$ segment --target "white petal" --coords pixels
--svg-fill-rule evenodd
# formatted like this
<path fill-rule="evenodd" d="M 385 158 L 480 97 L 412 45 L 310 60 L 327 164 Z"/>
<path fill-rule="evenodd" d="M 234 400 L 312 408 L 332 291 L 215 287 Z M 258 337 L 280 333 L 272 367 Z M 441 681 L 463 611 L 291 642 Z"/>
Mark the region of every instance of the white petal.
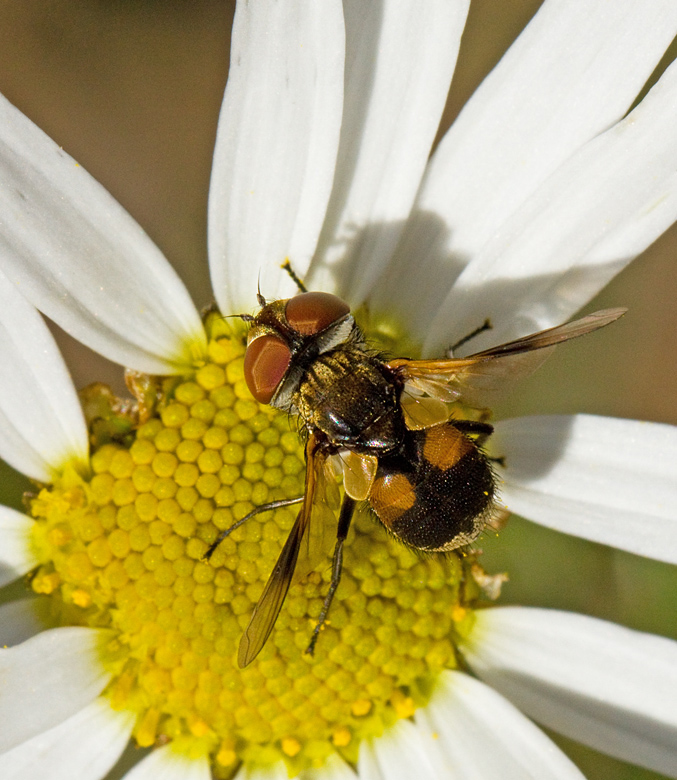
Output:
<path fill-rule="evenodd" d="M 106 699 L 98 699 L 57 726 L 30 739 L 0 756 L 0 776 L 5 780 L 33 780 L 44 777 L 53 780 L 100 780 L 118 760 L 130 737 L 135 718 L 131 712 L 114 712 Z"/>
<path fill-rule="evenodd" d="M 123 780 L 211 780 L 211 774 L 207 758 L 191 758 L 177 751 L 172 742 L 162 747 L 155 749 L 123 776 Z"/>
<path fill-rule="evenodd" d="M 10 647 L 25 641 L 44 630 L 49 624 L 50 603 L 48 599 L 43 597 L 26 597 L 0 605 L 0 647 Z"/>
<path fill-rule="evenodd" d="M 349 0 L 343 3 L 346 22 L 346 66 L 344 113 L 335 181 L 318 249 L 308 280 L 314 289 L 337 290 L 355 305 L 364 299 L 378 273 L 391 257 L 414 200 L 446 100 L 469 4 L 466 0 L 452 2 L 437 0 L 421 3 L 416 0 L 390 0 L 378 4 Z"/>
<path fill-rule="evenodd" d="M 527 714 L 546 726 L 595 749 L 627 761 L 677 778 L 677 643 L 669 639 L 642 633 L 586 616 L 552 610 L 508 607 L 487 609 L 476 613 L 477 622 L 468 640 L 465 654 L 473 670 L 485 681 L 511 700 Z"/>
<path fill-rule="evenodd" d="M 287 780 L 288 774 L 283 761 L 268 769 L 253 768 L 242 767 L 235 776 L 235 780 Z"/>
<path fill-rule="evenodd" d="M 580 147 L 623 117 L 677 31 L 677 5 L 671 0 L 661 0 L 647 4 L 622 0 L 614 3 L 589 4 L 545 2 L 500 63 L 477 90 L 443 140 L 432 159 L 403 242 L 397 252 L 398 275 L 388 274 L 381 292 L 384 305 L 395 297 L 406 319 L 424 336 L 430 312 L 435 310 L 465 265 L 472 260 L 501 225 L 550 175 Z M 417 270 L 415 287 L 411 285 L 411 267 Z M 421 300 L 428 304 L 422 312 Z"/>
<path fill-rule="evenodd" d="M 279 267 L 288 257 L 298 275 L 304 276 L 317 242 L 331 187 L 338 146 L 343 97 L 344 31 L 341 3 L 337 0 L 281 2 L 258 0 L 237 5 L 232 37 L 230 73 L 219 121 L 209 200 L 209 251 L 212 282 L 217 302 L 224 313 L 242 312 L 256 303 L 257 278 L 261 272 L 261 291 L 269 298 L 296 292 L 296 286 Z"/>
<path fill-rule="evenodd" d="M 109 681 L 110 674 L 105 671 L 99 659 L 99 644 L 107 633 L 87 628 L 73 627 L 48 630 L 15 647 L 0 650 L 0 723 L 4 724 L 0 732 L 0 752 L 4 752 L 34 736 L 58 725 L 93 701 Z"/>
<path fill-rule="evenodd" d="M 352 768 L 336 753 L 330 755 L 324 764 L 319 768 L 313 768 L 302 771 L 299 775 L 300 780 L 359 780 Z M 359 779 L 364 780 L 364 778 Z"/>
<path fill-rule="evenodd" d="M 357 768 L 357 773 L 360 780 L 410 780 L 415 777 L 419 780 L 436 780 L 439 776 L 434 769 L 421 734 L 414 724 L 405 720 L 400 720 L 380 737 L 365 741 L 361 744 Z"/>
<path fill-rule="evenodd" d="M 346 762 L 336 754 L 332 754 L 320 768 L 313 768 L 302 771 L 296 776 L 302 780 L 357 780 L 356 775 Z M 235 776 L 234 780 L 287 780 L 288 773 L 283 761 L 268 769 L 247 768 L 243 766 Z"/>
<path fill-rule="evenodd" d="M 43 482 L 50 482 L 56 473 L 70 461 L 85 471 L 88 457 L 88 436 L 81 407 L 65 365 L 56 345 L 41 316 L 17 291 L 14 285 L 0 271 L 0 456 L 15 468 L 28 476 Z"/>
<path fill-rule="evenodd" d="M 511 511 L 547 527 L 641 555 L 677 564 L 677 427 L 664 424 L 582 415 L 570 416 L 537 416 L 501 421 L 496 424 L 491 448 L 493 453 L 505 459 L 505 468 L 499 468 L 502 479 L 501 498 Z"/>
<path fill-rule="evenodd" d="M 5 506 L 0 506 L 0 587 L 27 573 L 38 564 L 38 560 L 30 542 L 30 531 L 34 521 L 24 514 Z"/>
<path fill-rule="evenodd" d="M 488 316 L 495 328 L 472 341 L 473 351 L 565 321 L 591 298 L 638 253 L 647 247 L 677 218 L 677 146 L 673 132 L 677 121 L 677 62 L 670 67 L 640 105 L 622 121 L 587 144 L 555 172 L 524 205 L 502 227 L 496 236 L 462 273 L 438 313 L 426 339 L 426 350 L 442 349 L 467 333 L 469 323 L 479 324 Z"/>
<path fill-rule="evenodd" d="M 509 702 L 489 687 L 468 675 L 458 672 L 444 672 L 436 684 L 435 692 L 429 704 L 416 712 L 415 721 L 424 739 L 428 752 L 442 777 L 461 780 L 484 780 L 498 777 L 502 780 L 546 780 L 550 779 L 583 780 L 583 776 L 576 767 L 545 734 Z"/>
<path fill-rule="evenodd" d="M 183 284 L 153 242 L 111 195 L 68 155 L 10 103 L 0 95 L 0 267 L 18 284 L 28 299 L 74 337 L 114 361 L 142 371 L 160 374 L 181 372 L 191 365 L 193 358 L 205 351 L 205 339 L 200 318 Z"/>

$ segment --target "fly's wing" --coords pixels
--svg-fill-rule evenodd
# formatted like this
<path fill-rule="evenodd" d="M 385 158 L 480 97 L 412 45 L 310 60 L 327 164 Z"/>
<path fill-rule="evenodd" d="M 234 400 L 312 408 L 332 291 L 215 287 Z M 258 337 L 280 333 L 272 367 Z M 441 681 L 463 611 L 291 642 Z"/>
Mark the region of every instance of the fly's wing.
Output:
<path fill-rule="evenodd" d="M 595 312 L 580 319 L 557 326 L 511 341 L 476 354 L 470 357 L 478 358 L 484 355 L 491 358 L 505 355 L 511 355 L 553 346 L 599 329 L 617 320 L 628 311 L 624 308 L 614 308 Z"/>
<path fill-rule="evenodd" d="M 309 527 L 318 476 L 323 473 L 325 457 L 316 454 L 317 442 L 312 434 L 306 446 L 306 472 L 304 500 L 300 511 L 253 613 L 249 623 L 241 639 L 238 652 L 238 664 L 242 669 L 254 660 L 265 644 L 274 626 L 292 581 L 302 543 Z"/>
<path fill-rule="evenodd" d="M 419 360 L 397 359 L 390 362 L 389 367 L 398 371 L 408 385 L 415 391 L 445 402 L 460 400 L 473 405 L 486 405 L 492 394 L 505 390 L 512 382 L 533 372 L 544 362 L 558 344 L 586 334 L 610 324 L 625 313 L 626 309 L 619 308 L 599 311 L 577 320 L 520 338 L 466 357 L 434 360 Z"/>
<path fill-rule="evenodd" d="M 406 427 L 410 430 L 421 430 L 446 421 L 451 417 L 448 405 L 437 397 L 433 397 L 432 392 L 425 393 L 423 387 L 417 386 L 410 380 L 405 386 L 400 398 L 401 407 L 404 414 Z M 435 392 L 436 388 L 434 386 L 431 391 Z"/>
<path fill-rule="evenodd" d="M 323 461 L 323 468 L 318 470 L 312 508 L 312 521 L 302 543 L 292 584 L 302 582 L 310 572 L 318 570 L 322 564 L 329 565 L 333 554 L 337 536 L 337 517 L 341 499 L 339 487 L 341 480 L 347 495 L 356 500 L 366 500 L 374 480 L 379 460 L 374 456 L 357 454 L 349 451 L 342 451 Z"/>
<path fill-rule="evenodd" d="M 336 541 L 337 517 L 341 498 L 337 479 L 330 469 L 328 459 L 323 458 L 317 468 L 311 511 L 312 520 L 309 524 L 302 541 L 295 572 L 291 584 L 302 582 L 308 574 L 316 570 L 323 564 L 328 564 Z"/>

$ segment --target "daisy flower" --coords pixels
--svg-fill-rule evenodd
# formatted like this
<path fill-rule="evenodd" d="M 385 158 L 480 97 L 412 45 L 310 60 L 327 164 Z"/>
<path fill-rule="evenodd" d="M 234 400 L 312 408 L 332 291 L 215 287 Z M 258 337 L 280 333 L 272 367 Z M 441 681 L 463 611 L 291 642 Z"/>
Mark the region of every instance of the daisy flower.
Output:
<path fill-rule="evenodd" d="M 670 66 L 636 108 L 632 104 L 677 30 L 674 2 L 594 4 L 546 2 L 428 158 L 455 64 L 468 2 L 258 2 L 238 5 L 233 31 L 230 73 L 218 128 L 209 202 L 209 263 L 217 308 L 200 317 L 181 281 L 145 233 L 99 184 L 4 98 L 0 107 L 0 455 L 36 483 L 24 513 L 5 507 L 0 514 L 0 583 L 26 575 L 36 597 L 9 601 L 0 614 L 0 773 L 4 777 L 64 776 L 100 779 L 118 760 L 129 740 L 149 749 L 125 778 L 265 778 L 496 777 L 577 778 L 581 772 L 532 721 L 612 756 L 677 778 L 677 644 L 580 614 L 534 608 L 490 606 L 501 580 L 482 572 L 476 552 L 441 559 L 417 559 L 364 514 L 357 518 L 347 546 L 343 579 L 314 656 L 303 655 L 330 576 L 321 566 L 295 585 L 259 659 L 242 671 L 235 664 L 235 648 L 294 518 L 287 508 L 251 520 L 226 539 L 208 564 L 202 556 L 218 533 L 261 503 L 302 493 L 304 464 L 299 438 L 287 417 L 253 401 L 243 380 L 241 324 L 221 315 L 252 311 L 258 282 L 267 298 L 292 296 L 296 287 L 280 267 L 287 257 L 308 286 L 345 297 L 371 336 L 400 353 L 439 354 L 489 317 L 495 327 L 473 340 L 473 351 L 566 321 L 677 217 L 676 155 L 677 66 Z M 576 415 L 498 420 L 491 451 L 501 457 L 501 498 L 512 510 L 544 526 L 673 564 L 677 561 L 676 429 L 667 425 Z M 122 401 L 101 385 L 77 394 L 38 310 L 88 346 L 125 367 L 136 403 Z"/>

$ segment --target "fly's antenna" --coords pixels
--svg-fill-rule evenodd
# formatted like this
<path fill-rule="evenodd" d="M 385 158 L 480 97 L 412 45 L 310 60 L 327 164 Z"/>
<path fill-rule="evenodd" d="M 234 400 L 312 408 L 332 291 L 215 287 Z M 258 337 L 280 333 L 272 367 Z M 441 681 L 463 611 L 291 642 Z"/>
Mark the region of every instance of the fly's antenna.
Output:
<path fill-rule="evenodd" d="M 266 306 L 266 300 L 262 294 L 260 288 L 260 270 L 257 280 L 257 299 L 260 306 L 262 307 Z"/>
<path fill-rule="evenodd" d="M 248 314 L 231 314 L 229 315 L 223 315 L 223 318 L 238 318 L 245 322 L 254 322 L 256 318 L 252 315 Z"/>
<path fill-rule="evenodd" d="M 286 271 L 297 286 L 300 292 L 308 292 L 307 288 L 298 276 L 293 269 L 289 260 L 287 259 L 281 266 L 282 269 Z"/>

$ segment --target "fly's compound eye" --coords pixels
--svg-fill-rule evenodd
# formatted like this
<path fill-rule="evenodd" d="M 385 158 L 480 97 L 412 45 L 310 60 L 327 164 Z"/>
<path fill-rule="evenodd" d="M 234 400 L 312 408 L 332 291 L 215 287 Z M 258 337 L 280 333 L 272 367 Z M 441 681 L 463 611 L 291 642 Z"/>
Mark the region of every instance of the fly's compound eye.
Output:
<path fill-rule="evenodd" d="M 271 335 L 261 335 L 248 345 L 244 359 L 244 377 L 250 391 L 256 400 L 264 404 L 269 403 L 283 378 L 291 360 L 291 353 L 287 345 L 278 337 Z"/>
<path fill-rule="evenodd" d="M 333 323 L 341 319 L 350 312 L 350 307 L 342 300 L 336 296 L 328 293 L 315 291 L 300 294 L 288 300 L 285 310 L 285 315 L 289 325 L 302 335 L 313 335 L 322 331 Z"/>

